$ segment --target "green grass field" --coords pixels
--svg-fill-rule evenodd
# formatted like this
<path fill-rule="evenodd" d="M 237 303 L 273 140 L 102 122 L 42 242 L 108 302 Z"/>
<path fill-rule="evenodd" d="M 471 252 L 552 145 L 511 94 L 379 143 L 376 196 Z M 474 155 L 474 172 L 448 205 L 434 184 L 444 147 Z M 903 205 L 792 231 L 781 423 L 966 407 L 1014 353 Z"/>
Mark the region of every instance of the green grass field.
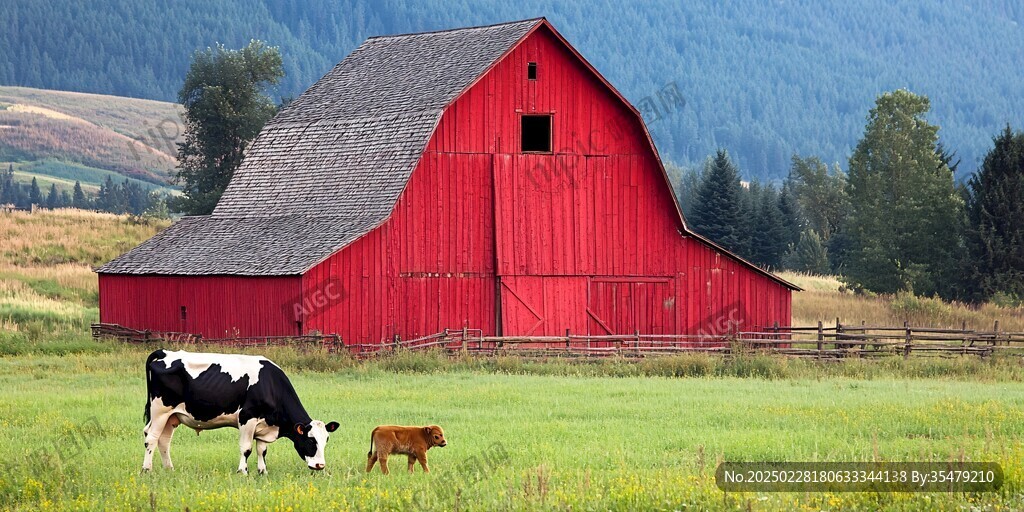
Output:
<path fill-rule="evenodd" d="M 312 416 L 343 423 L 328 446 L 326 471 L 311 475 L 286 441 L 270 445 L 267 476 L 237 474 L 237 430 L 206 431 L 199 437 L 180 427 L 171 451 L 177 469 L 141 474 L 145 349 L 98 345 L 97 350 L 63 356 L 26 354 L 0 358 L 0 426 L 0 507 L 15 510 L 332 510 L 336 509 L 439 510 L 708 510 L 1015 510 L 1024 506 L 1021 485 L 1024 385 L 1021 381 L 959 378 L 855 379 L 814 372 L 786 379 L 734 378 L 585 377 L 570 375 L 535 375 L 471 369 L 472 363 L 417 367 L 409 362 L 432 360 L 426 356 L 356 365 L 345 363 L 326 373 L 311 370 L 327 356 L 301 356 L 278 348 L 274 356 L 288 373 Z M 876 460 L 911 461 L 971 460 L 1000 462 L 1008 479 L 1001 492 L 980 494 L 723 494 L 714 484 L 713 470 L 721 460 L 855 461 Z M 429 451 L 432 473 L 407 474 L 401 459 L 392 462 L 392 476 L 363 473 L 370 429 L 384 423 L 413 424 L 437 423 L 445 427 L 450 446 Z M 488 461 L 504 461 L 492 469 Z"/>

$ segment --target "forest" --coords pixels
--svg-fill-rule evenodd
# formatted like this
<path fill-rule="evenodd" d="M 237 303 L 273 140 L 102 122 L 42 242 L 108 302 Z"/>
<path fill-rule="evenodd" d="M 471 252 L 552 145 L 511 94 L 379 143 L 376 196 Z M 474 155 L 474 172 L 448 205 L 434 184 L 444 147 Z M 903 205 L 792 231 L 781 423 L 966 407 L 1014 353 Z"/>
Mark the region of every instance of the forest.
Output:
<path fill-rule="evenodd" d="M 235 49 L 256 38 L 281 49 L 285 73 L 274 93 L 279 100 L 296 96 L 369 36 L 485 24 L 541 16 L 547 17 L 626 97 L 639 106 L 670 84 L 680 91 L 686 103 L 646 118 L 662 156 L 680 166 L 696 166 L 719 148 L 726 148 L 746 179 L 779 183 L 787 176 L 792 155 L 818 155 L 827 165 L 846 162 L 863 132 L 865 115 L 880 94 L 903 87 L 932 99 L 929 120 L 943 127 L 938 136 L 963 162 L 954 178 L 961 183 L 978 168 L 995 132 L 1024 117 L 1024 81 L 1020 80 L 1019 64 L 1024 61 L 1024 4 L 1010 0 L 917 3 L 868 0 L 853 2 L 796 1 L 759 3 L 736 0 L 721 1 L 565 4 L 540 0 L 482 5 L 461 1 L 195 0 L 168 2 L 46 0 L 6 0 L 0 11 L 0 84 L 100 93 L 174 101 L 194 52 L 220 43 Z"/>

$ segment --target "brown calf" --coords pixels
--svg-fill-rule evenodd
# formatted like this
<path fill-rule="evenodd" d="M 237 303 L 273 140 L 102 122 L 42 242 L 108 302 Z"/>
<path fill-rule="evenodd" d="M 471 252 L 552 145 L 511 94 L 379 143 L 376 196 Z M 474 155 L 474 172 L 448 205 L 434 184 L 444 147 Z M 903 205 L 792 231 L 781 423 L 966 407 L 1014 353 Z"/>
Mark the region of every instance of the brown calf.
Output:
<path fill-rule="evenodd" d="M 379 459 L 382 474 L 389 474 L 387 462 L 388 458 L 391 454 L 403 454 L 408 456 L 408 471 L 413 473 L 414 463 L 418 460 L 425 473 L 429 471 L 426 454 L 429 448 L 436 446 L 443 447 L 447 444 L 441 427 L 435 425 L 423 427 L 389 426 L 377 426 L 371 433 L 371 442 L 366 471 L 370 472 Z"/>

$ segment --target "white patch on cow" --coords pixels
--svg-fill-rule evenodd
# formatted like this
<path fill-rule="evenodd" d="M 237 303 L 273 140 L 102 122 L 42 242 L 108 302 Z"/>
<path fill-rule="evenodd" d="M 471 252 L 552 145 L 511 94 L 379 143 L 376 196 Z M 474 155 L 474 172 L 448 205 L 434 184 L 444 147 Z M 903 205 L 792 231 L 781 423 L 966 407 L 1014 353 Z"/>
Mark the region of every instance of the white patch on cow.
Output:
<path fill-rule="evenodd" d="M 250 387 L 258 382 L 260 370 L 264 361 L 274 364 L 262 356 L 255 356 L 231 354 L 194 353 L 183 351 L 165 351 L 166 355 L 162 360 L 169 369 L 175 361 L 181 361 L 187 373 L 194 379 L 210 368 L 214 364 L 220 365 L 221 369 L 231 377 L 233 383 L 246 376 L 250 377 L 248 383 Z"/>
<path fill-rule="evenodd" d="M 319 465 L 321 468 L 325 466 L 325 448 L 330 434 L 328 433 L 324 422 L 319 420 L 312 420 L 310 424 L 312 428 L 306 435 L 315 439 L 317 443 L 317 449 L 316 454 L 312 457 L 305 457 L 308 467 L 313 468 Z"/>

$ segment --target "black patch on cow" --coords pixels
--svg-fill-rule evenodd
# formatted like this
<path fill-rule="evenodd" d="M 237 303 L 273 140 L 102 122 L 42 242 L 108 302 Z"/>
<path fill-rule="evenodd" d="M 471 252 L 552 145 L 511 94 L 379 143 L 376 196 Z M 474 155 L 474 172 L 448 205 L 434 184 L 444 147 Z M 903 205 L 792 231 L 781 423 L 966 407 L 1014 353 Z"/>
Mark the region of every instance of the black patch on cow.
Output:
<path fill-rule="evenodd" d="M 251 454 L 252 450 L 250 449 L 248 450 L 246 450 L 243 455 L 246 460 Z"/>

